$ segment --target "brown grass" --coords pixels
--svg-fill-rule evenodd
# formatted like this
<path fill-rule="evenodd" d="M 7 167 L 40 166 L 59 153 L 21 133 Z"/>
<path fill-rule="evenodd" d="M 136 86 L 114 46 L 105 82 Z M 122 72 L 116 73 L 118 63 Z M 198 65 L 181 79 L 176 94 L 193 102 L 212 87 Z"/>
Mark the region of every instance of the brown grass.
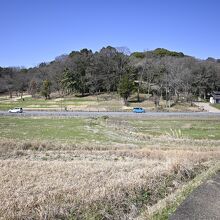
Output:
<path fill-rule="evenodd" d="M 203 141 L 164 139 L 150 139 L 148 144 L 140 147 L 135 145 L 108 146 L 92 145 L 87 144 L 81 145 L 66 143 L 44 142 L 35 141 L 29 142 L 17 142 L 5 139 L 0 141 L 0 215 L 1 219 L 65 219 L 69 218 L 76 219 L 132 219 L 139 215 L 141 210 L 151 206 L 177 189 L 184 183 L 192 179 L 199 173 L 211 166 L 214 162 L 220 158 L 220 148 L 214 144 L 209 147 L 205 147 L 209 142 Z M 186 141 L 190 142 L 190 146 Z"/>

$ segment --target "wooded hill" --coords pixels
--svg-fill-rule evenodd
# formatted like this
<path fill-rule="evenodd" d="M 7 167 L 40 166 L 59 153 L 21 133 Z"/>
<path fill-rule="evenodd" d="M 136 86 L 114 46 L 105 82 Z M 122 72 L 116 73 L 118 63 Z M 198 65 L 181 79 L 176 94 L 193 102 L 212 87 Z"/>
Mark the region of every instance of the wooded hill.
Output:
<path fill-rule="evenodd" d="M 0 68 L 0 93 L 5 93 L 12 94 L 12 92 L 22 93 L 27 91 L 34 96 L 39 93 L 46 98 L 50 98 L 50 92 L 56 92 L 62 96 L 67 94 L 78 93 L 82 95 L 97 94 L 103 92 L 119 92 L 126 102 L 127 98 L 134 92 L 139 92 L 151 94 L 155 96 L 178 100 L 180 96 L 187 100 L 197 97 L 205 98 L 213 91 L 220 90 L 220 61 L 210 57 L 206 60 L 202 60 L 189 56 L 184 55 L 182 52 L 177 52 L 171 51 L 161 48 L 151 51 L 141 52 L 135 52 L 127 55 L 127 51 L 123 48 L 117 49 L 109 46 L 103 48 L 98 52 L 93 53 L 91 50 L 83 49 L 80 51 L 73 51 L 68 55 L 62 55 L 58 57 L 53 61 L 48 63 L 43 63 L 33 68 Z"/>

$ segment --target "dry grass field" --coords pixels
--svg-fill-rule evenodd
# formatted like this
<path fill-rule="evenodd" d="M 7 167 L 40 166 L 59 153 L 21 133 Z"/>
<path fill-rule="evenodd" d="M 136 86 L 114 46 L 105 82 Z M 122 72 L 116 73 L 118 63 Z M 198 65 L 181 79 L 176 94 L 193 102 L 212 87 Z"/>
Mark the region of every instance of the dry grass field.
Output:
<path fill-rule="evenodd" d="M 174 119 L 170 120 L 144 120 L 109 118 L 89 118 L 85 119 L 77 118 L 66 119 L 62 118 L 20 118 L 0 117 L 0 124 L 0 211 L 0 219 L 110 219 L 146 219 L 154 218 L 150 210 L 162 200 L 175 192 L 197 176 L 209 170 L 219 162 L 220 156 L 220 140 L 218 136 L 220 129 L 219 119 L 193 120 Z M 207 135 L 207 125 L 215 137 Z"/>
<path fill-rule="evenodd" d="M 65 108 L 69 111 L 131 111 L 135 107 L 142 107 L 148 110 L 153 111 L 157 110 L 155 107 L 153 100 L 148 100 L 149 96 L 142 94 L 140 96 L 142 101 L 137 103 L 137 97 L 135 93 L 129 100 L 129 106 L 125 108 L 123 101 L 119 96 L 120 95 L 113 93 L 115 94 L 108 94 L 92 95 L 83 97 L 79 97 L 72 95 L 61 98 L 56 94 L 52 94 L 52 98 L 46 101 L 43 97 L 33 98 L 29 95 L 25 94 L 24 97 L 24 101 L 19 97 L 15 96 L 11 99 L 7 96 L 0 96 L 0 110 L 7 110 L 11 108 L 18 107 L 22 107 L 26 110 L 49 110 L 60 111 L 65 109 Z M 199 111 L 198 107 L 192 106 L 188 103 L 180 103 L 170 107 L 169 111 Z M 166 108 L 166 104 L 164 100 L 160 100 L 160 106 L 159 111 L 168 111 Z"/>

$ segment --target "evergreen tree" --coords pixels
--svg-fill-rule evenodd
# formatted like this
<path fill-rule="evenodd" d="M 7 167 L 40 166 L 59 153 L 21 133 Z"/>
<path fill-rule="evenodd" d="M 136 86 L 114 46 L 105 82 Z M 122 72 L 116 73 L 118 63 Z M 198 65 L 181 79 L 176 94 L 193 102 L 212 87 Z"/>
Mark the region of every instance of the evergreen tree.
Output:
<path fill-rule="evenodd" d="M 41 93 L 45 98 L 46 99 L 50 99 L 51 87 L 52 83 L 48 80 L 44 80 L 43 83 L 43 84 L 42 88 Z"/>

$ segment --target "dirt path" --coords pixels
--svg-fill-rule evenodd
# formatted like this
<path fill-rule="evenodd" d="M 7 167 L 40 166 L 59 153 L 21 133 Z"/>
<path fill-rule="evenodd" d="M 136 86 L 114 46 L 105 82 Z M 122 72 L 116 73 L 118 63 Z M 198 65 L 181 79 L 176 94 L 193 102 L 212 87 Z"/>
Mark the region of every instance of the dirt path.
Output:
<path fill-rule="evenodd" d="M 219 171 L 216 176 L 215 176 L 209 180 L 208 180 L 194 191 L 179 207 L 176 211 L 169 219 L 172 220 L 215 220 L 220 219 L 220 171 Z"/>
<path fill-rule="evenodd" d="M 211 106 L 210 103 L 200 102 L 195 102 L 194 104 L 198 106 L 202 111 L 203 108 L 204 111 L 216 113 L 220 113 L 220 110 Z"/>

